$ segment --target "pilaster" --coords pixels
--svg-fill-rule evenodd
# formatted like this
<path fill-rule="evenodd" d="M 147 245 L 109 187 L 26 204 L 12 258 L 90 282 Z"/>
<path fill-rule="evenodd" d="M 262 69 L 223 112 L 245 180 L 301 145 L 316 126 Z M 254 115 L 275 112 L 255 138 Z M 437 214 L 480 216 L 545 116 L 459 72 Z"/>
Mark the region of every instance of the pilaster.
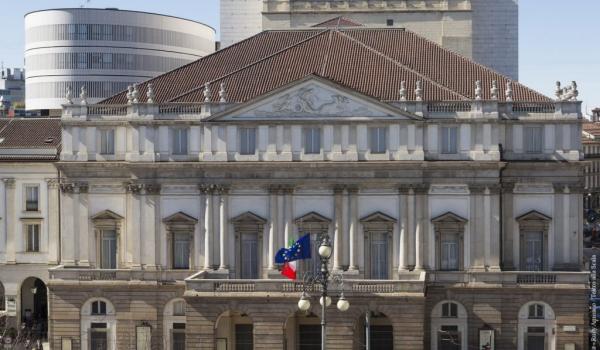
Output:
<path fill-rule="evenodd" d="M 358 246 L 359 248 L 358 239 L 359 239 L 358 234 L 358 197 L 359 187 L 348 187 L 349 203 L 349 228 L 348 232 L 349 250 L 349 271 L 359 271 L 359 266 L 357 262 L 358 256 Z"/>
<path fill-rule="evenodd" d="M 47 195 L 48 221 L 48 265 L 54 265 L 59 263 L 59 252 L 60 247 L 59 244 L 59 223 L 60 217 L 58 196 L 59 180 L 55 178 L 46 179 L 48 197 Z"/>
<path fill-rule="evenodd" d="M 90 262 L 89 255 L 90 251 L 89 238 L 90 233 L 89 228 L 90 224 L 89 219 L 89 209 L 88 188 L 87 184 L 79 183 L 75 186 L 74 195 L 74 205 L 78 207 L 76 211 L 78 223 L 77 227 L 78 235 L 77 239 L 79 247 L 78 252 L 78 265 L 81 266 L 86 267 L 90 266 Z"/>
<path fill-rule="evenodd" d="M 5 191 L 5 202 L 6 214 L 5 221 L 6 243 L 6 264 L 16 264 L 16 251 L 15 222 L 16 217 L 15 208 L 15 184 L 16 182 L 14 178 L 5 178 L 3 179 Z"/>
<path fill-rule="evenodd" d="M 334 226 L 333 249 L 333 270 L 341 270 L 342 268 L 341 264 L 343 257 L 343 250 L 342 237 L 344 228 L 343 221 L 343 202 L 344 186 L 335 186 L 334 189 Z"/>
<path fill-rule="evenodd" d="M 143 184 L 141 183 L 132 182 L 125 184 L 126 192 L 127 211 L 126 220 L 126 243 L 125 252 L 126 262 L 130 268 L 137 269 L 141 269 L 141 253 L 140 249 L 142 244 L 141 229 L 142 221 L 141 223 L 140 211 L 141 193 L 143 190 Z"/>
<path fill-rule="evenodd" d="M 398 264 L 398 272 L 409 271 L 409 246 L 410 248 L 408 218 L 409 188 L 405 187 L 401 187 L 398 189 L 399 215 L 400 220 L 397 225 L 398 227 L 400 239 L 399 245 Z"/>
<path fill-rule="evenodd" d="M 228 233 L 229 221 L 229 211 L 228 207 L 229 197 L 228 195 L 229 191 L 229 187 L 220 185 L 216 189 L 217 194 L 218 192 L 219 197 L 218 201 L 219 205 L 219 257 L 220 259 L 219 270 L 228 271 L 229 267 L 228 252 L 229 252 L 228 245 L 229 231 Z"/>

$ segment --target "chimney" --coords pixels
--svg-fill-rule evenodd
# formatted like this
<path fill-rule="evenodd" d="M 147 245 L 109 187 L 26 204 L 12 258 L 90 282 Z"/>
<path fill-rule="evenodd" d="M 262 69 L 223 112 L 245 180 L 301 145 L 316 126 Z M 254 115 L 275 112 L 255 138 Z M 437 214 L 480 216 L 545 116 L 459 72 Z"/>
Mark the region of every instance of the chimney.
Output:
<path fill-rule="evenodd" d="M 600 120 L 600 108 L 597 108 L 592 110 L 592 122 L 599 122 Z"/>

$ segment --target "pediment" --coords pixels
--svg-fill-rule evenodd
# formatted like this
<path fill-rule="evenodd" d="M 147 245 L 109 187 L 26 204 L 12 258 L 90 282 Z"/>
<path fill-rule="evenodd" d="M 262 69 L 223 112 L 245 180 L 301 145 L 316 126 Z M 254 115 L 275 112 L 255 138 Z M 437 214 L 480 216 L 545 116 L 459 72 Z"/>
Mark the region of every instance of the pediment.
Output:
<path fill-rule="evenodd" d="M 379 211 L 378 211 L 371 214 L 360 219 L 361 224 L 362 223 L 376 223 L 374 222 L 383 223 L 396 223 L 397 221 L 396 219 L 390 216 Z"/>
<path fill-rule="evenodd" d="M 527 221 L 550 221 L 553 219 L 552 218 L 542 213 L 535 210 L 532 210 L 516 218 L 516 220 L 520 222 Z"/>
<path fill-rule="evenodd" d="M 421 119 L 417 116 L 337 84 L 329 80 L 317 76 L 311 75 L 249 101 L 231 109 L 218 114 L 208 120 L 224 121 L 263 120 L 345 120 L 396 119 Z"/>
<path fill-rule="evenodd" d="M 463 224 L 467 222 L 468 222 L 468 220 L 462 217 L 451 212 L 447 212 L 443 214 L 436 217 L 432 219 L 431 220 L 432 223 L 454 223 L 458 224 L 459 223 Z"/>
<path fill-rule="evenodd" d="M 168 223 L 187 224 L 195 224 L 199 221 L 197 219 L 185 213 L 180 211 L 165 218 L 163 220 L 164 223 Z"/>
<path fill-rule="evenodd" d="M 122 220 L 125 218 L 117 214 L 110 210 L 104 210 L 90 217 L 93 221 L 104 220 Z"/>
<path fill-rule="evenodd" d="M 295 219 L 296 224 L 300 224 L 304 222 L 311 222 L 326 223 L 330 223 L 331 221 L 332 220 L 319 214 L 313 211 Z"/>
<path fill-rule="evenodd" d="M 267 220 L 249 211 L 246 212 L 241 214 L 231 219 L 231 222 L 236 223 L 245 223 L 262 224 L 266 224 Z"/>

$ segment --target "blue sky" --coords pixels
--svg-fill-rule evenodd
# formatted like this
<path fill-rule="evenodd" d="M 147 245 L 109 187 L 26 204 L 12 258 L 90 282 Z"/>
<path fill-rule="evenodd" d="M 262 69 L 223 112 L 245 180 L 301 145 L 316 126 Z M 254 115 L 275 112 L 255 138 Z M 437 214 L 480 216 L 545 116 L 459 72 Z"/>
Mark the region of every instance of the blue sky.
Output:
<path fill-rule="evenodd" d="M 566 2 L 562 0 L 520 0 L 520 42 L 520 82 L 552 97 L 556 80 L 561 80 L 564 85 L 575 79 L 579 84 L 580 99 L 584 101 L 584 108 L 600 107 L 600 26 L 597 21 L 597 17 L 600 12 L 600 0 L 573 0 Z M 161 13 L 183 17 L 203 22 L 217 29 L 218 36 L 219 21 L 218 0 L 126 0 L 2 0 L 2 10 L 0 14 L 0 22 L 3 28 L 3 34 L 0 40 L 0 60 L 4 62 L 4 67 L 21 67 L 23 63 L 23 15 L 31 11 L 49 8 L 86 6 L 99 8 L 110 7 Z"/>

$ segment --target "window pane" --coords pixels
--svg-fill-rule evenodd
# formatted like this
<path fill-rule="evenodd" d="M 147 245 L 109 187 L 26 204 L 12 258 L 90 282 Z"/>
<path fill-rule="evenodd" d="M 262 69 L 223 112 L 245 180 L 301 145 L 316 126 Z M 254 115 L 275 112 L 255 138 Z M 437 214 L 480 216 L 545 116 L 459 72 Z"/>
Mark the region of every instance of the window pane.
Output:
<path fill-rule="evenodd" d="M 387 233 L 375 233 L 371 235 L 371 279 L 388 279 L 388 274 Z"/>
<path fill-rule="evenodd" d="M 185 233 L 178 233 L 174 235 L 173 250 L 173 269 L 189 269 L 190 248 L 189 250 L 190 238 L 189 234 Z"/>
<path fill-rule="evenodd" d="M 29 224 L 31 225 L 26 225 L 27 237 L 27 242 L 26 251 L 31 252 L 39 252 L 40 236 L 40 225 L 36 224 Z"/>
<path fill-rule="evenodd" d="M 102 248 L 101 257 L 101 268 L 106 269 L 116 269 L 117 242 L 116 237 L 116 231 L 103 231 L 102 243 L 101 250 Z"/>
<path fill-rule="evenodd" d="M 441 250 L 441 255 L 440 268 L 443 270 L 459 270 L 459 247 L 458 236 L 455 234 L 443 234 L 441 240 L 440 246 Z"/>
<path fill-rule="evenodd" d="M 185 330 L 174 330 L 172 334 L 172 350 L 185 350 Z"/>
<path fill-rule="evenodd" d="M 177 129 L 173 129 L 173 154 L 177 154 L 181 155 L 186 154 L 188 153 L 187 149 L 188 143 L 187 133 L 187 129 L 179 128 L 175 128 Z"/>
<path fill-rule="evenodd" d="M 235 327 L 235 350 L 253 350 L 253 328 L 252 324 L 248 325 L 237 324 Z"/>
<path fill-rule="evenodd" d="M 525 140 L 524 139 L 525 148 L 526 153 L 541 153 L 543 148 L 543 128 L 540 126 L 534 126 L 530 127 L 524 127 L 524 134 Z"/>
<path fill-rule="evenodd" d="M 39 187 L 37 186 L 27 186 L 26 189 L 26 211 L 38 211 L 39 195 Z"/>
<path fill-rule="evenodd" d="M 311 127 L 312 128 L 305 128 L 305 134 L 304 146 L 305 154 L 319 154 L 321 146 L 320 143 L 320 129 Z"/>
<path fill-rule="evenodd" d="M 525 235 L 525 271 L 539 271 L 543 270 L 543 234 L 540 232 L 527 232 Z"/>
<path fill-rule="evenodd" d="M 101 154 L 110 155 L 114 154 L 114 131 L 115 130 L 112 129 L 108 130 L 102 130 L 100 131 L 101 143 Z"/>
<path fill-rule="evenodd" d="M 457 144 L 458 140 L 457 139 L 458 131 L 457 127 L 442 127 L 441 130 L 442 137 L 441 138 L 442 154 L 457 154 Z"/>
<path fill-rule="evenodd" d="M 382 127 L 375 127 L 370 129 L 370 147 L 371 153 L 385 153 L 387 144 L 386 137 L 386 129 L 388 128 Z"/>
<path fill-rule="evenodd" d="M 258 279 L 258 239 L 256 234 L 248 233 L 241 233 L 241 255 L 240 260 L 242 265 L 241 268 L 241 279 Z"/>
<path fill-rule="evenodd" d="M 256 132 L 256 128 L 240 128 L 240 154 L 245 155 L 251 155 L 255 153 Z"/>
<path fill-rule="evenodd" d="M 173 316 L 185 316 L 185 302 L 181 301 L 178 301 L 173 304 Z"/>

